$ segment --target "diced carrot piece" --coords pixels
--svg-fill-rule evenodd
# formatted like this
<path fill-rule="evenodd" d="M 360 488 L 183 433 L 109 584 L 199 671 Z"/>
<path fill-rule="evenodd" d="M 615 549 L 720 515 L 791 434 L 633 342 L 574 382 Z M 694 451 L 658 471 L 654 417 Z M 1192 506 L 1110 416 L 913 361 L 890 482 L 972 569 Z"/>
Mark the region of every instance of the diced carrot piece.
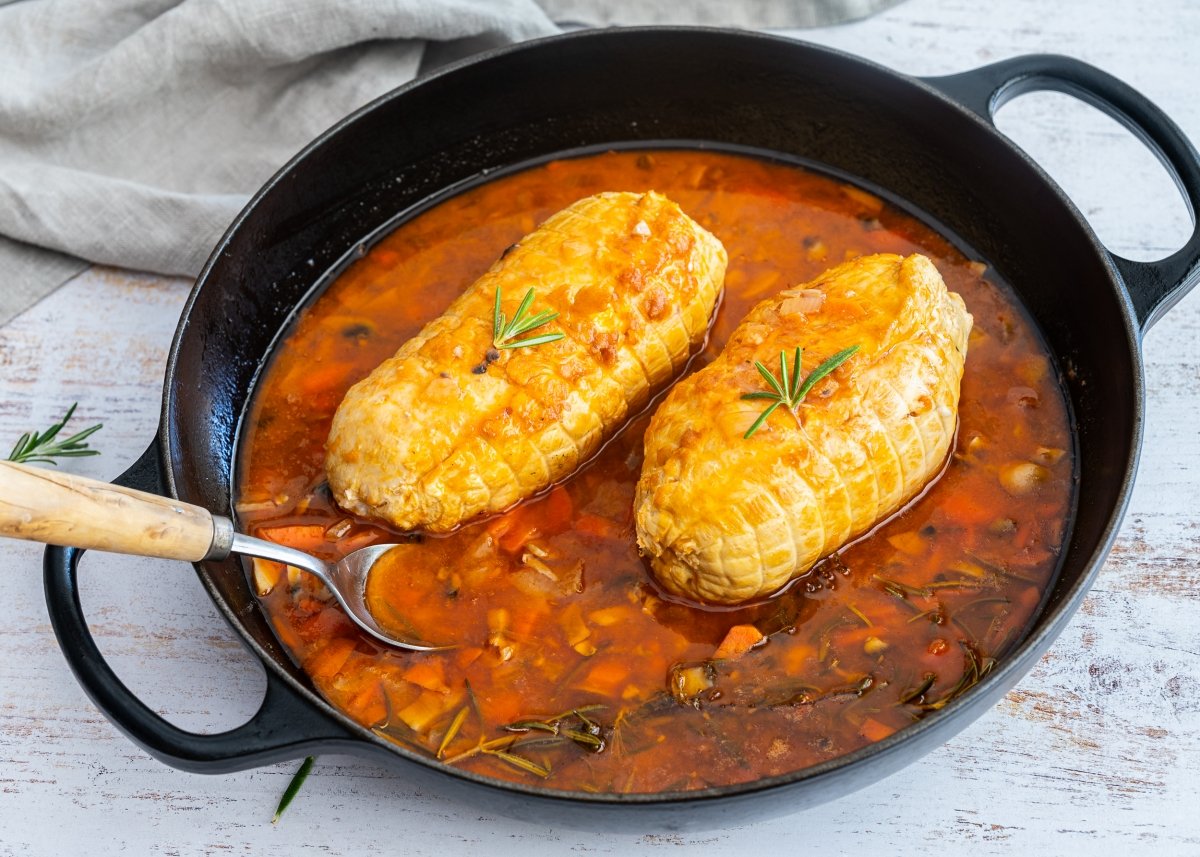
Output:
<path fill-rule="evenodd" d="M 633 621 L 635 614 L 635 609 L 621 605 L 617 605 L 593 611 L 587 615 L 588 621 L 592 624 L 604 627 L 615 625 L 620 623 Z"/>
<path fill-rule="evenodd" d="M 425 732 L 436 719 L 441 716 L 448 706 L 448 702 L 443 694 L 425 689 L 415 701 L 398 712 L 398 716 L 404 723 L 417 732 Z"/>
<path fill-rule="evenodd" d="M 456 665 L 460 669 L 465 669 L 475 662 L 483 653 L 484 649 L 477 647 L 464 647 L 456 653 L 455 658 Z"/>
<path fill-rule="evenodd" d="M 311 656 L 305 664 L 305 670 L 316 679 L 330 679 L 340 671 L 355 649 L 356 641 L 345 637 L 339 637 L 332 640 L 324 647 Z"/>
<path fill-rule="evenodd" d="M 620 536 L 621 528 L 614 522 L 606 518 L 590 514 L 582 514 L 576 518 L 573 527 L 578 532 L 602 538 L 614 539 Z"/>
<path fill-rule="evenodd" d="M 441 661 L 421 660 L 401 673 L 404 679 L 427 690 L 444 693 L 449 689 L 445 683 L 444 669 Z"/>
<path fill-rule="evenodd" d="M 621 660 L 614 658 L 602 658 L 593 666 L 579 686 L 584 690 L 603 695 L 615 695 L 629 679 L 629 670 L 627 665 Z"/>
<path fill-rule="evenodd" d="M 713 655 L 714 659 L 725 660 L 735 660 L 742 657 L 752 648 L 764 639 L 764 635 L 753 625 L 744 624 L 731 627 Z"/>
<path fill-rule="evenodd" d="M 552 489 L 541 505 L 544 507 L 543 522 L 546 529 L 556 531 L 564 529 L 570 522 L 573 512 L 573 504 L 569 493 L 563 486 L 559 485 Z"/>
<path fill-rule="evenodd" d="M 859 731 L 862 736 L 868 740 L 873 742 L 881 740 L 889 736 L 895 732 L 896 728 L 883 723 L 873 718 L 867 718 L 860 727 Z"/>
<path fill-rule="evenodd" d="M 348 618 L 337 607 L 327 607 L 302 622 L 299 630 L 306 639 L 311 640 L 326 639 L 351 633 L 354 627 Z"/>
<path fill-rule="evenodd" d="M 292 525 L 264 528 L 258 531 L 258 535 L 263 538 L 276 543 L 303 549 L 307 547 L 324 544 L 324 525 Z"/>
<path fill-rule="evenodd" d="M 373 726 L 381 724 L 387 720 L 388 714 L 388 709 L 387 705 L 383 700 L 382 695 L 379 698 L 362 707 L 359 713 L 359 721 L 369 726 Z"/>
<path fill-rule="evenodd" d="M 915 531 L 908 531 L 887 537 L 888 543 L 894 548 L 906 554 L 913 556 L 918 556 L 925 552 L 929 544 Z"/>
<path fill-rule="evenodd" d="M 541 505 L 536 503 L 534 506 L 524 505 L 516 507 L 489 523 L 487 531 L 502 549 L 510 553 L 516 553 L 528 541 L 540 533 L 540 516 L 536 511 Z"/>
<path fill-rule="evenodd" d="M 536 636 L 534 630 L 546 613 L 545 602 L 539 602 L 532 599 L 521 605 L 521 609 L 514 611 L 511 617 L 511 624 L 509 628 L 512 636 L 519 638 L 528 638 Z M 538 609 L 540 604 L 543 609 Z"/>
<path fill-rule="evenodd" d="M 346 704 L 347 713 L 358 722 L 368 725 L 374 725 L 384 720 L 387 715 L 387 708 L 381 683 L 376 681 L 369 684 L 352 697 Z"/>
<path fill-rule="evenodd" d="M 989 522 L 996 517 L 995 508 L 986 503 L 982 502 L 973 495 L 965 491 L 951 493 L 943 502 L 942 508 L 947 515 L 956 521 L 966 524 L 980 524 Z"/>
<path fill-rule="evenodd" d="M 817 652 L 815 647 L 810 645 L 791 645 L 784 655 L 784 663 L 786 671 L 790 674 L 800 674 L 803 669 L 808 668 L 816 658 Z"/>
<path fill-rule="evenodd" d="M 290 623 L 282 617 L 275 617 L 272 621 L 272 625 L 275 633 L 281 642 L 290 650 L 294 652 L 300 648 L 302 641 Z"/>
<path fill-rule="evenodd" d="M 507 552 L 515 554 L 529 541 L 540 533 L 540 528 L 537 521 L 531 516 L 526 514 L 521 516 L 514 526 L 497 539 L 499 546 Z"/>
<path fill-rule="evenodd" d="M 577 602 L 572 602 L 560 613 L 559 623 L 566 634 L 568 643 L 573 646 L 587 639 L 592 634 L 583 617 L 581 608 Z"/>
<path fill-rule="evenodd" d="M 510 530 L 516 522 L 517 516 L 519 510 L 513 510 L 508 513 L 500 515 L 487 524 L 486 532 L 494 538 L 498 539 Z"/>
<path fill-rule="evenodd" d="M 519 694 L 514 692 L 505 693 L 498 689 L 487 697 L 479 695 L 479 703 L 485 720 L 498 723 L 509 723 L 528 713 L 526 700 Z"/>
<path fill-rule="evenodd" d="M 487 530 L 504 551 L 515 554 L 530 540 L 543 532 L 563 530 L 570 522 L 573 511 L 573 504 L 565 487 L 557 486 L 544 498 L 535 503 L 521 506 L 511 510 L 489 524 Z"/>
<path fill-rule="evenodd" d="M 346 367 L 344 363 L 336 362 L 315 365 L 310 361 L 305 364 L 305 371 L 297 374 L 294 380 L 299 392 L 306 397 L 311 397 L 327 395 L 341 388 L 343 380 L 346 375 Z"/>
<path fill-rule="evenodd" d="M 509 627 L 511 619 L 511 611 L 505 607 L 497 607 L 487 609 L 486 619 L 488 630 L 493 634 L 500 634 L 506 632 Z"/>
<path fill-rule="evenodd" d="M 382 537 L 380 533 L 376 531 L 367 531 L 365 532 L 360 532 L 338 540 L 337 545 L 339 551 L 343 554 L 348 554 L 356 550 L 374 543 L 380 541 Z"/>
<path fill-rule="evenodd" d="M 394 675 L 389 675 L 388 680 L 380 683 L 384 698 L 384 703 L 388 712 L 397 712 L 403 709 L 413 702 L 426 691 L 418 686 L 398 680 Z"/>

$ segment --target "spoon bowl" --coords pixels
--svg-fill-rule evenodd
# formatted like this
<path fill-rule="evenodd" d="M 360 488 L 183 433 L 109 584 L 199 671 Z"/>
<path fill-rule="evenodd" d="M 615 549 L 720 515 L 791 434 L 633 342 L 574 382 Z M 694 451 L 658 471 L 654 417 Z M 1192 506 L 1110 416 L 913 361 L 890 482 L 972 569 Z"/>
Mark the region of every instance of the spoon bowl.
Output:
<path fill-rule="evenodd" d="M 394 544 L 380 544 L 367 546 L 354 551 L 332 564 L 293 548 L 234 532 L 228 553 L 252 556 L 283 563 L 311 574 L 320 579 L 333 594 L 348 616 L 359 628 L 383 643 L 406 650 L 422 652 L 444 650 L 452 646 L 397 638 L 381 627 L 368 608 L 365 595 L 367 579 L 376 562 L 398 545 Z M 224 556 L 209 556 L 208 559 L 222 559 Z"/>
<path fill-rule="evenodd" d="M 194 562 L 225 559 L 233 553 L 280 562 L 316 576 L 328 587 L 353 623 L 378 641 L 405 650 L 421 652 L 441 650 L 452 646 L 399 638 L 382 628 L 368 609 L 365 596 L 367 579 L 375 563 L 397 545 L 383 544 L 364 547 L 331 564 L 296 549 L 239 533 L 230 518 L 212 514 L 203 508 L 161 496 L 77 476 L 10 462 L 0 462 L 0 536 L 37 541 L 48 544 Z"/>

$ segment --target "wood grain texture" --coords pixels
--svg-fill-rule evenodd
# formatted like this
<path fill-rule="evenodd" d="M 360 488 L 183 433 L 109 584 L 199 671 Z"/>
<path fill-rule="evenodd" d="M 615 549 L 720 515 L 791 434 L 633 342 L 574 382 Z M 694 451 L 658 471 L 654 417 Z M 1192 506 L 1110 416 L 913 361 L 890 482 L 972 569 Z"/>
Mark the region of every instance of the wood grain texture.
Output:
<path fill-rule="evenodd" d="M 929 854 L 1200 854 L 1200 613 L 1200 432 L 1200 294 L 1173 309 L 1146 337 L 1147 433 L 1138 484 L 1119 541 L 1078 615 L 1043 660 L 999 706 L 927 758 L 866 790 L 800 816 L 693 836 L 595 835 L 489 816 L 411 786 L 402 775 L 342 757 L 324 757 L 278 827 L 268 824 L 275 802 L 296 766 L 281 765 L 229 776 L 201 777 L 168 769 L 136 749 L 94 710 L 66 669 L 45 617 L 36 546 L 2 543 L 7 610 L 0 624 L 0 855 L 116 854 L 149 855 L 402 853 L 406 855 L 658 855 L 699 848 L 712 857 L 775 852 L 789 843 L 827 853 Z M 156 427 L 163 360 L 187 288 L 182 282 L 94 269 L 0 330 L 0 441 L 46 424 L 79 399 L 78 424 L 106 423 L 93 442 L 105 455 L 71 462 L 71 471 L 110 479 L 141 452 Z M 913 73 L 948 73 L 1024 52 L 1062 52 L 1093 62 L 1155 99 L 1194 140 L 1200 140 L 1200 100 L 1195 96 L 1194 45 L 1200 42 L 1200 4 L 1182 0 L 1147 5 L 1108 0 L 1035 1 L 911 0 L 869 21 L 803 35 Z M 103 652 L 146 703 L 183 726 L 207 732 L 232 727 L 249 716 L 262 697 L 261 671 L 221 620 L 186 564 L 94 555 L 83 561 L 83 601 Z M 1191 224 L 1170 182 L 1149 154 L 1112 123 L 1063 95 L 1027 95 L 1002 110 L 999 120 L 1065 186 L 1113 250 L 1137 258 L 1157 258 L 1180 245 Z"/>
<path fill-rule="evenodd" d="M 206 557 L 212 544 L 214 528 L 210 512 L 185 503 L 64 472 L 58 472 L 42 467 L 0 461 L 0 536 L 66 546 L 194 562 Z"/>

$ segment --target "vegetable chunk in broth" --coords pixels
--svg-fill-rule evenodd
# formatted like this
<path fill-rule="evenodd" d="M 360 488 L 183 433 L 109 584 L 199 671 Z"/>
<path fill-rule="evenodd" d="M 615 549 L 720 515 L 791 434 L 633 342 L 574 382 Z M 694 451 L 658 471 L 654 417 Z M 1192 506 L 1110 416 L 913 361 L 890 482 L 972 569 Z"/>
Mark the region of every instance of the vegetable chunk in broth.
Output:
<path fill-rule="evenodd" d="M 1071 427 L 1057 369 L 1030 321 L 1004 283 L 925 225 L 863 190 L 797 167 L 711 151 L 613 152 L 547 163 L 464 191 L 403 224 L 342 273 L 298 319 L 263 374 L 242 434 L 237 512 L 246 531 L 332 560 L 371 543 L 404 541 L 377 566 L 368 584 L 368 604 L 380 622 L 398 633 L 444 634 L 461 644 L 447 651 L 416 654 L 386 649 L 359 634 L 318 583 L 281 565 L 255 560 L 252 578 L 278 636 L 331 703 L 363 725 L 422 754 L 490 776 L 585 791 L 654 792 L 726 785 L 791 772 L 876 742 L 948 703 L 983 677 L 1029 624 L 1056 570 L 1074 502 Z M 469 522 L 447 535 L 404 534 L 339 510 L 330 499 L 322 464 L 331 418 L 344 393 L 446 307 L 508 247 L 556 211 L 585 196 L 612 190 L 663 193 L 723 242 L 729 255 L 725 297 L 693 369 L 709 362 L 753 304 L 851 257 L 878 252 L 928 255 L 975 318 L 962 385 L 957 440 L 942 475 L 908 506 L 768 600 L 736 609 L 707 608 L 671 600 L 656 588 L 637 549 L 631 510 L 649 412 L 634 418 L 584 467 L 550 491 L 502 514 Z"/>

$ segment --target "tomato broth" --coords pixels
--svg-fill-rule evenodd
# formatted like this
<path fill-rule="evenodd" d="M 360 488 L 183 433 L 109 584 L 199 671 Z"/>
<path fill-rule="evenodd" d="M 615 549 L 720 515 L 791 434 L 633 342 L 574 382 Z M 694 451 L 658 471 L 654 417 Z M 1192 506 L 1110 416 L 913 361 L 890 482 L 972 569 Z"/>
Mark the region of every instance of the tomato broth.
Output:
<path fill-rule="evenodd" d="M 613 152 L 546 163 L 463 191 L 400 225 L 351 265 L 299 316 L 259 381 L 241 439 L 237 514 L 245 531 L 332 560 L 372 543 L 403 542 L 374 570 L 366 593 L 374 615 L 391 630 L 459 642 L 449 651 L 417 654 L 385 648 L 356 631 L 320 584 L 291 568 L 255 560 L 252 580 L 278 636 L 329 702 L 366 727 L 419 753 L 493 777 L 589 792 L 657 792 L 733 784 L 795 771 L 882 739 L 971 689 L 1028 627 L 1055 573 L 1073 507 L 1074 461 L 1069 414 L 1058 370 L 1027 314 L 999 278 L 920 221 L 869 193 L 814 171 L 740 155 L 691 150 Z M 730 256 L 723 300 L 693 370 L 712 360 L 751 305 L 849 258 L 875 252 L 927 254 L 975 317 L 962 388 L 956 444 L 941 476 L 908 506 L 765 602 L 737 609 L 713 609 L 669 599 L 656 588 L 637 549 L 631 507 L 650 410 L 630 421 L 586 466 L 540 497 L 441 537 L 400 532 L 336 508 L 324 480 L 323 455 L 331 418 L 346 391 L 437 315 L 508 247 L 558 209 L 601 190 L 663 192 L 723 242 Z"/>

